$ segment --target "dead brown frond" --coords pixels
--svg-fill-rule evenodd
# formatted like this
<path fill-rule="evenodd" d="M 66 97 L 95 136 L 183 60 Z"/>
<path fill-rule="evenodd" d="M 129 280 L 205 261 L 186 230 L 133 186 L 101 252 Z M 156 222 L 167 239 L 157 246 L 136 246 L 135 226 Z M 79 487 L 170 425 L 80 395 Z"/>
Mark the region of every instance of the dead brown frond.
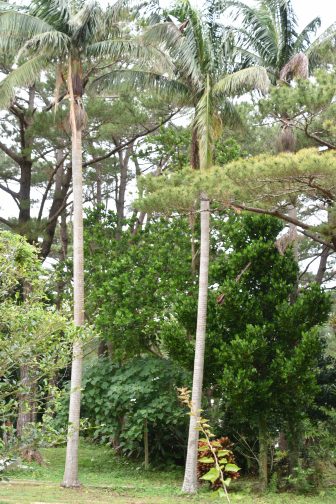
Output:
<path fill-rule="evenodd" d="M 294 79 L 307 79 L 309 75 L 309 62 L 308 58 L 304 53 L 300 52 L 300 53 L 294 55 L 287 63 L 282 69 L 280 73 L 280 81 L 288 83 Z"/>
<path fill-rule="evenodd" d="M 282 129 L 276 141 L 276 149 L 278 153 L 285 152 L 295 152 L 296 146 L 296 139 L 295 134 L 292 127 L 291 126 L 287 126 L 283 128 Z"/>

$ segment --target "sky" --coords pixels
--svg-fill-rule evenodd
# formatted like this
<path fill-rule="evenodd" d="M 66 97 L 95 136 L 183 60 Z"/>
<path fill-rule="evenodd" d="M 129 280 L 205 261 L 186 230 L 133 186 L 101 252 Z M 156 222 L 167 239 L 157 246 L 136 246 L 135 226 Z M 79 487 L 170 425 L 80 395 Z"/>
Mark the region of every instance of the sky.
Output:
<path fill-rule="evenodd" d="M 331 23 L 336 22 L 336 0 L 292 0 L 292 4 L 297 15 L 300 28 L 304 28 L 311 20 L 318 16 L 321 18 L 322 23 L 321 30 L 325 30 Z M 205 0 L 191 0 L 194 5 L 201 9 L 205 4 Z M 174 2 L 169 0 L 160 0 L 161 5 L 166 6 Z M 253 4 L 255 0 L 245 0 L 246 3 Z"/>
<path fill-rule="evenodd" d="M 298 19 L 300 29 L 304 28 L 309 22 L 317 16 L 321 17 L 322 24 L 320 32 L 322 32 L 335 21 L 336 23 L 336 0 L 291 0 Z M 4 206 L 8 208 L 8 212 L 12 211 L 11 200 L 9 205 L 4 205 L 5 201 L 4 195 L 0 194 L 2 200 L 0 206 L 2 212 Z M 205 5 L 205 0 L 191 0 L 192 3 L 200 9 Z M 160 0 L 161 5 L 166 7 L 179 0 Z M 103 4 L 111 3 L 115 0 L 98 0 Z M 17 0 L 17 3 L 27 4 L 30 0 Z M 244 0 L 246 3 L 253 4 L 256 0 Z"/>

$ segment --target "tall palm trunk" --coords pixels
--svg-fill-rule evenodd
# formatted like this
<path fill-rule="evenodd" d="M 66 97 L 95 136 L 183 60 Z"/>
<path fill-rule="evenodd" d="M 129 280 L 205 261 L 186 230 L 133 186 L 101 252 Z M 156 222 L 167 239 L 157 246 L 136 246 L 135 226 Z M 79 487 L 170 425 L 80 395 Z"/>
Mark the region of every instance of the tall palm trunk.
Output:
<path fill-rule="evenodd" d="M 75 326 L 80 327 L 84 325 L 84 264 L 83 241 L 83 214 L 82 191 L 82 126 L 77 119 L 81 114 L 80 106 L 75 100 L 73 93 L 71 73 L 69 77 L 70 85 L 71 114 L 72 138 L 72 159 L 73 181 L 73 246 L 74 290 L 74 322 Z M 80 408 L 82 373 L 83 351 L 81 339 L 74 342 L 73 349 L 69 414 L 68 434 L 64 475 L 62 486 L 67 487 L 76 487 L 80 486 L 78 479 L 78 459 L 79 437 Z"/>
<path fill-rule="evenodd" d="M 194 414 L 190 416 L 187 457 L 182 491 L 188 493 L 196 493 L 198 485 L 197 476 L 198 441 L 199 433 L 197 429 L 197 421 L 201 404 L 203 379 L 204 359 L 206 328 L 207 309 L 208 287 L 209 253 L 210 217 L 210 207 L 209 200 L 205 195 L 201 195 L 200 209 L 201 213 L 201 243 L 200 258 L 199 281 L 198 307 L 197 318 L 196 342 L 195 351 L 192 396 L 192 401 Z"/>

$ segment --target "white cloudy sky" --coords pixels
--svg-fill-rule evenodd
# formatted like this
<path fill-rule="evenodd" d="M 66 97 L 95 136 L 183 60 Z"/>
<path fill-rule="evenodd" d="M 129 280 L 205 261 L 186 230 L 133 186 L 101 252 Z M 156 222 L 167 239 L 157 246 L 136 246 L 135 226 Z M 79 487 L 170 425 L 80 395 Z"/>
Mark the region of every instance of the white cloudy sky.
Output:
<path fill-rule="evenodd" d="M 326 29 L 330 24 L 336 21 L 336 0 L 292 0 L 293 7 L 297 15 L 300 27 L 306 26 L 311 20 L 317 16 L 320 16 L 322 23 L 322 29 Z M 192 0 L 192 3 L 196 6 L 201 9 L 205 4 L 204 0 Z M 161 5 L 168 5 L 173 2 L 169 0 L 161 0 Z M 244 0 L 248 3 L 253 3 L 253 0 Z"/>
<path fill-rule="evenodd" d="M 329 25 L 336 21 L 336 0 L 291 0 L 298 18 L 300 28 L 302 28 L 316 16 L 321 16 L 322 25 L 321 30 L 325 30 Z M 3 208 L 7 208 L 8 214 L 12 213 L 13 209 L 11 200 L 7 201 L 7 200 L 2 193 L 0 196 L 1 201 L 0 204 L 0 208 L 3 213 Z M 205 0 L 191 0 L 194 5 L 201 9 L 205 4 Z M 161 6 L 167 6 L 175 2 L 173 0 L 160 0 Z M 113 0 L 98 0 L 103 4 L 113 3 Z M 30 0 L 17 0 L 17 3 L 28 4 Z M 255 0 L 245 0 L 246 2 L 252 4 Z"/>

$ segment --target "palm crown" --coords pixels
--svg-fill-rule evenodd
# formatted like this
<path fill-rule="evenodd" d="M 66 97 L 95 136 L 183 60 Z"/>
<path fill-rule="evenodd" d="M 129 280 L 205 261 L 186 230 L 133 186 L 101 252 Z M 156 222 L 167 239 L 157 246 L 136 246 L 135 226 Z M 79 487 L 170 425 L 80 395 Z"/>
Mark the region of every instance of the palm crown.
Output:
<path fill-rule="evenodd" d="M 233 11 L 239 19 L 239 27 L 230 26 L 230 31 L 233 36 L 233 44 L 235 51 L 241 55 L 244 65 L 257 64 L 266 67 L 274 83 L 277 79 L 287 80 L 288 74 L 305 77 L 307 76 L 307 60 L 303 55 L 310 49 L 312 36 L 320 26 L 321 22 L 319 17 L 314 18 L 300 33 L 298 29 L 297 20 L 291 0 L 258 0 L 257 5 L 252 6 L 238 0 L 224 1 L 224 10 Z"/>
<path fill-rule="evenodd" d="M 161 52 L 152 47 L 146 46 L 138 39 L 129 36 L 120 20 L 124 19 L 126 12 L 123 6 L 125 2 L 118 1 L 104 11 L 98 1 L 89 1 L 79 0 L 75 2 L 69 2 L 65 0 L 34 0 L 26 10 L 14 4 L 0 3 L 0 52 L 16 54 L 16 61 L 20 64 L 1 83 L 1 91 L 0 106 L 7 106 L 16 87 L 29 85 L 37 79 L 42 71 L 57 63 L 68 64 L 71 59 L 72 73 L 72 81 L 75 95 L 81 96 L 86 85 L 91 71 L 101 59 L 108 58 L 110 63 L 117 62 L 123 57 L 129 61 L 141 59 L 148 61 L 158 61 L 162 56 Z M 84 76 L 82 66 L 91 63 L 91 70 Z"/>
<path fill-rule="evenodd" d="M 174 98 L 175 102 L 195 109 L 195 113 L 193 125 L 193 141 L 194 151 L 199 150 L 199 162 L 201 167 L 208 167 L 211 163 L 211 154 L 214 138 L 221 132 L 222 118 L 234 115 L 234 109 L 229 99 L 255 89 L 265 92 L 268 86 L 268 77 L 264 68 L 256 66 L 243 69 L 234 73 L 227 73 L 227 63 L 223 52 L 217 51 L 208 26 L 198 11 L 193 8 L 188 0 L 181 0 L 174 12 L 178 14 L 181 22 L 171 20 L 154 24 L 148 28 L 143 37 L 144 42 L 148 45 L 157 47 L 170 57 L 171 61 L 167 60 L 167 65 L 163 72 L 157 72 L 138 67 L 126 70 L 113 70 L 100 77 L 97 84 L 100 89 L 119 86 L 124 87 L 129 87 L 139 86 L 143 88 L 154 89 Z M 197 166 L 196 157 L 196 151 L 192 154 L 192 165 Z"/>

